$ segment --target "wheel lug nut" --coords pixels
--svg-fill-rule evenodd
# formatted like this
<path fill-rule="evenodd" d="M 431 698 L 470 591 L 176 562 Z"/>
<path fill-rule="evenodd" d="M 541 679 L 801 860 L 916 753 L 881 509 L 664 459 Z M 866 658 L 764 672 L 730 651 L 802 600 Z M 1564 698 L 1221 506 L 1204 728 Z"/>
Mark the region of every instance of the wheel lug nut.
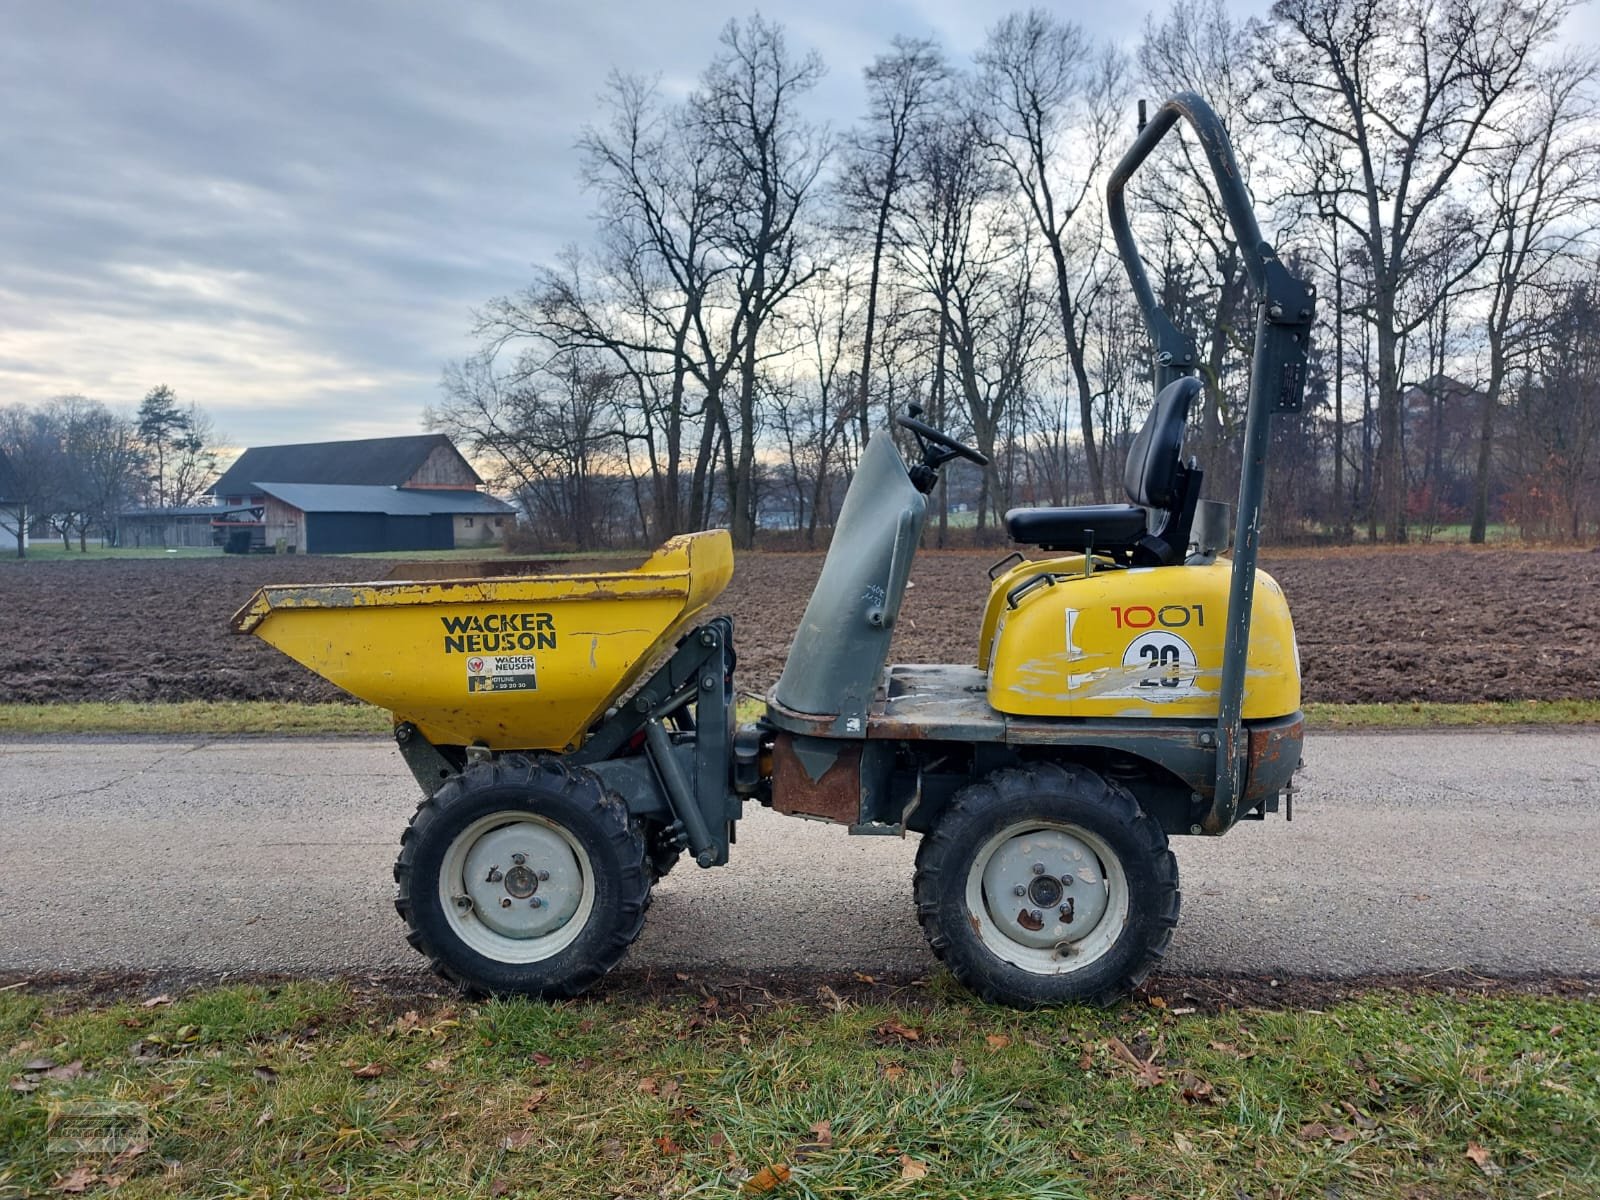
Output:
<path fill-rule="evenodd" d="M 550 874 L 548 870 L 539 870 L 537 873 L 537 877 L 541 882 L 550 880 Z"/>
<path fill-rule="evenodd" d="M 514 853 L 512 856 L 512 860 L 515 865 L 523 865 L 526 861 L 526 855 L 522 853 Z"/>
<path fill-rule="evenodd" d="M 1073 877 L 1070 875 L 1063 875 L 1061 878 L 1061 882 L 1064 887 L 1069 887 L 1073 886 Z"/>
<path fill-rule="evenodd" d="M 1013 888 L 1013 894 L 1018 897 L 1026 896 L 1027 892 L 1027 889 L 1025 885 L 1019 884 Z"/>
<path fill-rule="evenodd" d="M 500 900 L 500 906 L 503 908 L 507 908 L 511 907 L 512 901 L 509 897 L 505 897 Z"/>
<path fill-rule="evenodd" d="M 1043 875 L 1046 869 L 1045 864 L 1041 863 L 1034 863 L 1032 866 L 1032 871 L 1034 875 Z"/>
<path fill-rule="evenodd" d="M 539 896 L 533 896 L 529 902 L 530 908 L 537 909 L 543 906 L 544 902 Z"/>

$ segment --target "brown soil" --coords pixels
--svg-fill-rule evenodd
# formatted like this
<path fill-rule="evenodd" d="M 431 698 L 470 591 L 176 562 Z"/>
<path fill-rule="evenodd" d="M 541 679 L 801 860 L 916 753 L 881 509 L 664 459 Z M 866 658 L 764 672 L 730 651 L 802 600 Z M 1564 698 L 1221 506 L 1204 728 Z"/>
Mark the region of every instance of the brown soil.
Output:
<path fill-rule="evenodd" d="M 1276 1010 L 1332 1007 L 1374 995 L 1408 995 L 1459 999 L 1533 997 L 1591 1001 L 1600 999 L 1600 977 L 1550 975 L 1496 978 L 1461 971 L 1420 974 L 1372 974 L 1339 978 L 1285 976 L 1153 974 L 1133 995 L 1123 1011 L 1158 1008 L 1171 1020 L 1187 1015 L 1258 1009 Z M 798 1004 L 834 1010 L 841 1003 L 893 1005 L 909 1010 L 934 1009 L 946 1002 L 927 976 L 823 972 L 745 972 L 727 968 L 685 974 L 623 967 L 575 1003 L 602 1009 L 611 1002 L 693 1003 L 713 1018 L 738 1018 L 777 1004 Z M 176 996 L 225 983 L 276 986 L 304 976 L 273 973 L 128 972 L 23 974 L 0 971 L 0 987 L 25 987 L 29 993 L 47 997 L 53 1011 L 66 1011 L 163 995 Z M 347 981 L 362 1010 L 381 1019 L 428 1002 L 445 1002 L 461 996 L 459 990 L 420 969 L 410 972 L 322 977 Z"/>
<path fill-rule="evenodd" d="M 1284 587 L 1294 611 L 1307 700 L 1340 702 L 1600 698 L 1593 648 L 1600 637 L 1600 554 L 1572 551 L 1417 550 L 1266 554 L 1264 564 Z M 259 586 L 271 582 L 346 581 L 383 576 L 390 564 L 368 559 L 282 558 L 60 562 L 0 565 L 0 701 L 333 700 L 343 695 L 258 640 L 231 634 L 227 619 Z M 822 561 L 819 554 L 741 554 L 734 581 L 716 608 L 735 617 L 742 689 L 761 694 L 775 681 Z M 893 650 L 896 661 L 967 661 L 972 657 L 993 551 L 927 552 L 918 559 Z"/>

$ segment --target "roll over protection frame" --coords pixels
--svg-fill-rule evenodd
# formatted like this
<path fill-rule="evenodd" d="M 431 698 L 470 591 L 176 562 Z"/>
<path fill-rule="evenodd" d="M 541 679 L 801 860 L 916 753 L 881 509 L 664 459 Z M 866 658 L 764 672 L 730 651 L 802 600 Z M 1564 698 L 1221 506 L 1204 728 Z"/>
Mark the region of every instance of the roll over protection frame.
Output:
<path fill-rule="evenodd" d="M 1255 294 L 1257 319 L 1238 498 L 1216 741 L 1216 780 L 1211 804 L 1200 825 L 1203 833 L 1223 834 L 1236 821 L 1246 747 L 1242 739 L 1241 717 L 1266 461 L 1270 441 L 1269 416 L 1275 412 L 1297 412 L 1301 409 L 1315 303 L 1314 289 L 1288 270 L 1262 235 L 1225 128 L 1208 102 L 1190 91 L 1168 98 L 1147 122 L 1144 101 L 1139 104 L 1140 127 L 1136 140 L 1114 168 L 1107 186 L 1107 209 L 1115 241 L 1154 347 L 1153 378 L 1156 393 L 1175 379 L 1194 374 L 1199 366 L 1194 340 L 1179 330 L 1157 301 L 1128 220 L 1124 192 L 1129 179 L 1181 118 L 1199 139 Z"/>

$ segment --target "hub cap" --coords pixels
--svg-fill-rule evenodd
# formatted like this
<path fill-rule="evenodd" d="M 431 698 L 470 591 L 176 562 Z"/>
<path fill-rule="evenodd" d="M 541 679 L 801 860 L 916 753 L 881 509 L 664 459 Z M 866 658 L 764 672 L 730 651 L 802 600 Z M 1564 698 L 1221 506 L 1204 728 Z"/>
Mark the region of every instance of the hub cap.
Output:
<path fill-rule="evenodd" d="M 973 860 L 967 883 L 967 907 L 980 938 L 989 950 L 1012 965 L 1040 974 L 1061 974 L 1081 969 L 1105 954 L 1115 942 L 1129 916 L 1128 886 L 1119 861 L 1106 843 L 1091 831 L 1072 825 L 1043 822 L 1030 822 L 1007 827 L 983 845 Z"/>
<path fill-rule="evenodd" d="M 439 881 L 440 900 L 447 918 L 464 943 L 479 953 L 500 962 L 533 962 L 552 956 L 575 940 L 587 921 L 595 899 L 594 874 L 586 852 L 564 829 L 541 817 L 523 812 L 505 812 L 484 817 L 468 826 L 452 841 L 445 854 Z"/>

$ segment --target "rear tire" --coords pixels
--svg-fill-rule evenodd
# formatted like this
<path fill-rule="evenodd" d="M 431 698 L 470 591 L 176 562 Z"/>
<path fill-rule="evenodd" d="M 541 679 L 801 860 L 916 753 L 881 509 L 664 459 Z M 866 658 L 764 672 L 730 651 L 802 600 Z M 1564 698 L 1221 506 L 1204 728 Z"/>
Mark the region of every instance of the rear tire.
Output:
<path fill-rule="evenodd" d="M 1111 1004 L 1136 988 L 1163 957 L 1177 923 L 1180 904 L 1177 866 L 1163 832 L 1127 789 L 1077 765 L 1039 764 L 1001 771 L 962 789 L 918 848 L 915 882 L 918 915 L 931 949 L 966 987 L 991 1002 L 1025 1009 L 1074 1002 Z"/>
<path fill-rule="evenodd" d="M 621 801 L 587 771 L 572 769 L 558 759 L 508 755 L 470 767 L 421 804 L 404 834 L 394 874 L 398 886 L 396 908 L 409 927 L 408 942 L 428 958 L 435 971 L 472 991 L 561 999 L 581 993 L 619 962 L 641 929 L 649 891 L 644 839 Z"/>

